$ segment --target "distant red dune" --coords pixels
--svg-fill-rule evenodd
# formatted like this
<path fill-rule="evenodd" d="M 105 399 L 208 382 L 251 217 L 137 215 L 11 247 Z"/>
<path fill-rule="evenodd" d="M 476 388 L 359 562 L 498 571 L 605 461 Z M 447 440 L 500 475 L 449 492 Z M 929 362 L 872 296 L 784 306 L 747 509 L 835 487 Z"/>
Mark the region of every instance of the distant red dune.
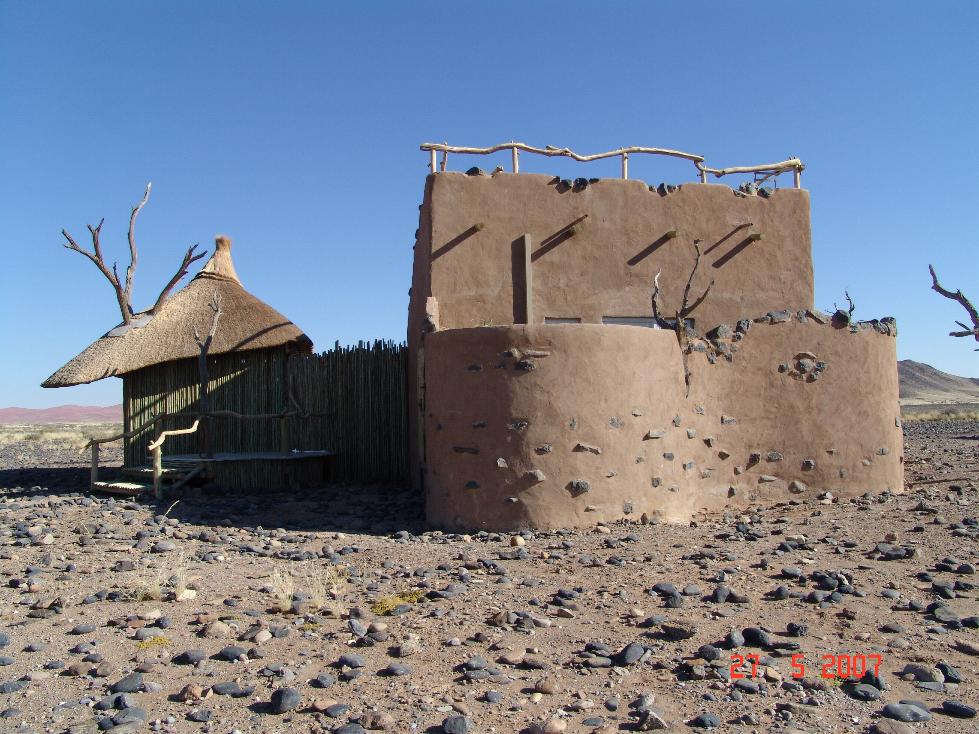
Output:
<path fill-rule="evenodd" d="M 123 417 L 122 404 L 108 406 L 65 405 L 41 409 L 14 407 L 0 408 L 0 424 L 35 424 L 58 423 L 97 423 L 122 422 Z"/>

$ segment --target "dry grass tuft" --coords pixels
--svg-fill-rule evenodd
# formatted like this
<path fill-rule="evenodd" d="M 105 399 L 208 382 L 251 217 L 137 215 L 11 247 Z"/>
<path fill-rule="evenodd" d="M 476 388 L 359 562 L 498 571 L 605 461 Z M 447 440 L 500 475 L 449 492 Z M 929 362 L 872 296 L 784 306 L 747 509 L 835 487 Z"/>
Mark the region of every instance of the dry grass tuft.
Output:
<path fill-rule="evenodd" d="M 291 611 L 293 599 L 296 589 L 295 579 L 292 573 L 281 568 L 277 568 L 272 570 L 271 578 L 272 593 L 276 600 L 276 606 L 279 611 L 285 613 Z"/>
<path fill-rule="evenodd" d="M 332 565 L 319 566 L 309 563 L 297 571 L 280 568 L 274 568 L 270 576 L 270 585 L 276 601 L 276 608 L 283 613 L 290 612 L 297 597 L 301 598 L 307 602 L 311 608 L 338 618 L 344 613 L 342 602 L 348 577 L 347 569 Z"/>
<path fill-rule="evenodd" d="M 184 553 L 180 553 L 168 562 L 155 569 L 142 567 L 137 571 L 139 575 L 133 586 L 125 596 L 131 601 L 161 601 L 166 597 L 168 586 L 174 598 L 178 597 L 189 588 L 194 588 L 195 578 L 191 576 Z"/>

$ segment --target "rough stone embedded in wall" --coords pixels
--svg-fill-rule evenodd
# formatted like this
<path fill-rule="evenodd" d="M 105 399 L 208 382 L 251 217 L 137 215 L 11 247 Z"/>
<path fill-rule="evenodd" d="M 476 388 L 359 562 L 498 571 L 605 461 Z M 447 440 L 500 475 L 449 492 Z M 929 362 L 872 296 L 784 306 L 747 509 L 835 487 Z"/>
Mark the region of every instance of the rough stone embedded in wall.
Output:
<path fill-rule="evenodd" d="M 573 496 L 577 496 L 589 492 L 590 488 L 590 484 L 587 480 L 581 479 L 575 479 L 568 483 L 567 488 L 572 495 Z"/>

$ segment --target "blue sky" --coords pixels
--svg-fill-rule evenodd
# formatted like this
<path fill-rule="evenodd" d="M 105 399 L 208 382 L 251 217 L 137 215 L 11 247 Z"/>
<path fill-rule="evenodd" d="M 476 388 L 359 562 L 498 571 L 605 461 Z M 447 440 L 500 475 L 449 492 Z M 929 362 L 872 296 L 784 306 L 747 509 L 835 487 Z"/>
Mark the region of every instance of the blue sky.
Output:
<path fill-rule="evenodd" d="M 974 343 L 944 336 L 965 313 L 929 290 L 928 261 L 935 263 L 946 284 L 979 296 L 978 246 L 979 4 L 970 1 L 929 3 L 453 2 L 10 2 L 0 0 L 0 215 L 4 260 L 0 281 L 0 323 L 5 353 L 0 363 L 0 405 L 111 404 L 122 399 L 119 379 L 62 390 L 41 390 L 38 383 L 119 320 L 112 292 L 90 262 L 61 248 L 63 226 L 84 242 L 85 226 L 104 216 L 103 242 L 107 255 L 125 262 L 128 213 L 150 180 L 154 191 L 138 222 L 139 259 L 134 298 L 137 308 L 150 304 L 190 243 L 210 249 L 216 232 L 234 237 L 236 267 L 246 287 L 299 323 L 321 348 L 374 337 L 403 339 L 413 237 L 428 159 L 417 147 L 426 140 L 482 146 L 512 139 L 591 152 L 632 144 L 668 147 L 704 154 L 712 165 L 743 165 L 799 156 L 808 164 L 802 182 L 811 192 L 817 304 L 828 309 L 848 287 L 862 319 L 893 314 L 899 322 L 898 354 L 962 375 L 979 375 Z M 652 182 L 693 180 L 688 163 L 633 159 L 629 174 Z M 581 175 L 582 166 L 524 155 L 521 169 Z M 588 176 L 617 176 L 615 161 L 587 165 Z M 455 159 L 458 169 L 493 162 Z"/>

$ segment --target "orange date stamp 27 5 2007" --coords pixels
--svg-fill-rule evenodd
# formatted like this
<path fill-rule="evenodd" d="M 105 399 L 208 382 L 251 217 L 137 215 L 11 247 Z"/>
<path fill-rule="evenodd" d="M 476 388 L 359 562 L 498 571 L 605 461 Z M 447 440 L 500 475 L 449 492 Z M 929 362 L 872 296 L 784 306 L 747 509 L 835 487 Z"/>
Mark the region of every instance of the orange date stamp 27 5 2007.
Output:
<path fill-rule="evenodd" d="M 869 670 L 877 677 L 882 661 L 882 656 L 878 654 L 858 654 L 826 654 L 822 656 L 821 677 L 829 679 L 846 678 L 862 678 Z M 760 655 L 754 653 L 744 654 L 731 654 L 730 679 L 757 678 Z M 798 679 L 805 677 L 806 671 L 806 660 L 804 654 L 798 653 L 791 656 L 792 677 Z"/>

